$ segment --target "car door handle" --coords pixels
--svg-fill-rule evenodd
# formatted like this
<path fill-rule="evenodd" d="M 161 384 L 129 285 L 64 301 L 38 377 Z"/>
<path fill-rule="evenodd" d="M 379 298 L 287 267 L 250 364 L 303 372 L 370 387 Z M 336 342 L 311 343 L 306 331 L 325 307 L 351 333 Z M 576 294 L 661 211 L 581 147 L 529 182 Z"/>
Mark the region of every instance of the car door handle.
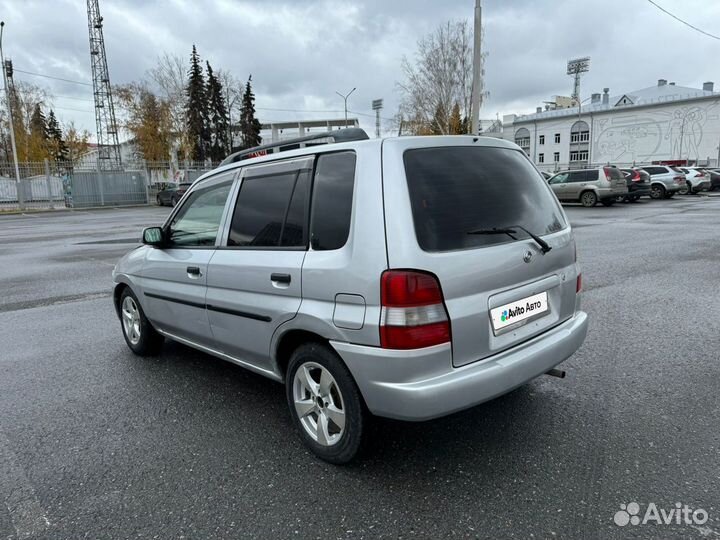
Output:
<path fill-rule="evenodd" d="M 195 266 L 188 266 L 186 269 L 188 275 L 193 276 L 202 276 L 202 274 L 200 268 Z"/>
<path fill-rule="evenodd" d="M 271 281 L 279 283 L 283 283 L 288 284 L 291 282 L 291 275 L 289 274 L 277 273 L 272 273 L 271 276 Z"/>

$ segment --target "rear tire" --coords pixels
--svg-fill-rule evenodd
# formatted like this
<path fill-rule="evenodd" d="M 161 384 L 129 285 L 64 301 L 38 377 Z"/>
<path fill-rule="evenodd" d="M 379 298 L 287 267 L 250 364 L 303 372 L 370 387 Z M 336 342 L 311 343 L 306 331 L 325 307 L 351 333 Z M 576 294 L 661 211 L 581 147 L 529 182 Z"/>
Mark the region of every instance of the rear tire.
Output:
<path fill-rule="evenodd" d="M 692 186 L 690 182 L 686 182 L 680 189 L 678 192 L 681 195 L 688 195 L 692 194 Z"/>
<path fill-rule="evenodd" d="M 580 202 L 583 206 L 588 207 L 594 207 L 598 201 L 597 196 L 594 192 L 590 191 L 586 191 L 580 194 Z"/>
<path fill-rule="evenodd" d="M 303 442 L 319 458 L 332 464 L 346 464 L 357 456 L 362 446 L 369 416 L 358 388 L 349 371 L 337 354 L 328 347 L 320 343 L 311 342 L 299 346 L 291 355 L 286 376 L 286 395 L 291 416 Z"/>
<path fill-rule="evenodd" d="M 665 198 L 666 192 L 664 186 L 660 185 L 652 185 L 651 188 L 650 198 L 657 200 Z"/>
<path fill-rule="evenodd" d="M 177 205 L 178 201 L 177 197 L 176 196 L 172 196 L 171 201 L 171 206 L 174 207 Z"/>
<path fill-rule="evenodd" d="M 156 202 L 158 206 L 163 206 L 162 201 L 160 196 L 158 195 L 156 198 Z"/>
<path fill-rule="evenodd" d="M 126 343 L 133 353 L 139 356 L 152 356 L 157 355 L 160 351 L 164 342 L 164 338 L 154 329 L 144 313 L 136 296 L 129 287 L 125 287 L 120 297 L 120 318 L 121 326 Z"/>

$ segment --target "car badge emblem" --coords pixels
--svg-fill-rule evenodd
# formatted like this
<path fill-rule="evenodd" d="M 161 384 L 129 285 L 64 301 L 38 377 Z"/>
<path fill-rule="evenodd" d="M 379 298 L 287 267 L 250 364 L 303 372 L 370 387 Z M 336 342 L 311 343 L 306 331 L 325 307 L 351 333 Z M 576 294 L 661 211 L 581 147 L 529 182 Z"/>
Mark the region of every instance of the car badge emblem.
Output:
<path fill-rule="evenodd" d="M 533 255 L 531 251 L 530 252 L 529 250 L 524 253 L 523 259 L 525 263 L 530 263 L 532 259 Z"/>

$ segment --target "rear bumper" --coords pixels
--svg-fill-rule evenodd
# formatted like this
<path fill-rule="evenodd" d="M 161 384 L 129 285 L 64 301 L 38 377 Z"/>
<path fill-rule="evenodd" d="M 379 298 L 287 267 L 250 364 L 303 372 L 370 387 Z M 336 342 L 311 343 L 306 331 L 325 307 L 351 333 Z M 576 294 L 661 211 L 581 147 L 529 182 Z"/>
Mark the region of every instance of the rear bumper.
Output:
<path fill-rule="evenodd" d="M 642 186 L 633 188 L 629 188 L 628 195 L 631 196 L 649 196 L 651 192 L 650 187 L 649 185 L 645 186 Z"/>
<path fill-rule="evenodd" d="M 457 368 L 452 367 L 451 345 L 447 344 L 409 351 L 389 350 L 340 342 L 330 342 L 345 362 L 357 383 L 370 411 L 376 415 L 411 421 L 421 421 L 443 416 L 484 402 L 511 391 L 553 368 L 574 354 L 584 341 L 587 332 L 588 318 L 586 313 L 579 311 L 572 318 L 543 334 L 513 348 L 483 360 Z"/>
<path fill-rule="evenodd" d="M 711 188 L 711 184 L 710 180 L 705 180 L 695 185 L 693 185 L 693 192 L 707 191 Z"/>

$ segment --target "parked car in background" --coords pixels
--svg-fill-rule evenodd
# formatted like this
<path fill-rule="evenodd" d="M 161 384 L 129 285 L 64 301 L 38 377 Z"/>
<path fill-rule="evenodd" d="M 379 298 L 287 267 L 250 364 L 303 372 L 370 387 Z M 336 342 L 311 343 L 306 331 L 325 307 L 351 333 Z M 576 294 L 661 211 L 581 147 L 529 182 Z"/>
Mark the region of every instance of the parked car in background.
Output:
<path fill-rule="evenodd" d="M 542 176 L 547 180 L 553 176 L 552 174 L 544 171 L 541 171 Z"/>
<path fill-rule="evenodd" d="M 706 169 L 705 171 L 710 177 L 711 184 L 710 187 L 710 192 L 720 188 L 720 169 Z"/>
<path fill-rule="evenodd" d="M 624 198 L 628 193 L 628 188 L 626 180 L 621 170 L 613 166 L 604 166 L 594 168 L 562 171 L 551 177 L 548 182 L 554 193 L 560 201 L 571 202 L 578 202 L 587 207 L 593 207 L 599 202 L 606 206 L 610 206 L 616 202 L 618 198 Z"/>
<path fill-rule="evenodd" d="M 156 199 L 157 205 L 160 206 L 169 205 L 174 207 L 179 201 L 192 184 L 193 183 L 181 183 L 179 184 L 169 184 L 157 194 Z"/>
<path fill-rule="evenodd" d="M 679 192 L 686 183 L 685 177 L 682 171 L 673 167 L 662 165 L 649 165 L 651 166 L 636 167 L 636 169 L 644 170 L 650 175 L 651 191 L 651 198 L 656 199 L 670 198 L 675 194 Z"/>
<path fill-rule="evenodd" d="M 626 179 L 628 190 L 628 194 L 625 196 L 619 196 L 617 201 L 633 202 L 637 201 L 643 196 L 651 196 L 650 181 L 650 175 L 646 172 L 642 170 L 628 168 L 630 169 L 621 169 Z"/>
<path fill-rule="evenodd" d="M 698 193 L 702 191 L 709 191 L 711 186 L 710 175 L 705 172 L 702 168 L 694 167 L 680 167 L 679 169 L 685 174 L 686 180 L 686 185 L 678 192 L 682 195 Z"/>
<path fill-rule="evenodd" d="M 370 414 L 417 422 L 444 416 L 500 396 L 546 373 L 563 376 L 555 367 L 579 349 L 588 329 L 588 317 L 580 308 L 581 278 L 574 235 L 563 209 L 519 146 L 490 137 L 434 137 L 400 137 L 315 145 L 229 163 L 198 179 L 161 227 L 145 228 L 142 246 L 125 255 L 114 268 L 114 301 L 126 345 L 137 355 L 158 354 L 166 337 L 235 363 L 285 385 L 290 414 L 302 440 L 316 455 L 334 464 L 352 460 L 367 435 Z M 266 406 L 248 401 L 243 407 Z"/>

